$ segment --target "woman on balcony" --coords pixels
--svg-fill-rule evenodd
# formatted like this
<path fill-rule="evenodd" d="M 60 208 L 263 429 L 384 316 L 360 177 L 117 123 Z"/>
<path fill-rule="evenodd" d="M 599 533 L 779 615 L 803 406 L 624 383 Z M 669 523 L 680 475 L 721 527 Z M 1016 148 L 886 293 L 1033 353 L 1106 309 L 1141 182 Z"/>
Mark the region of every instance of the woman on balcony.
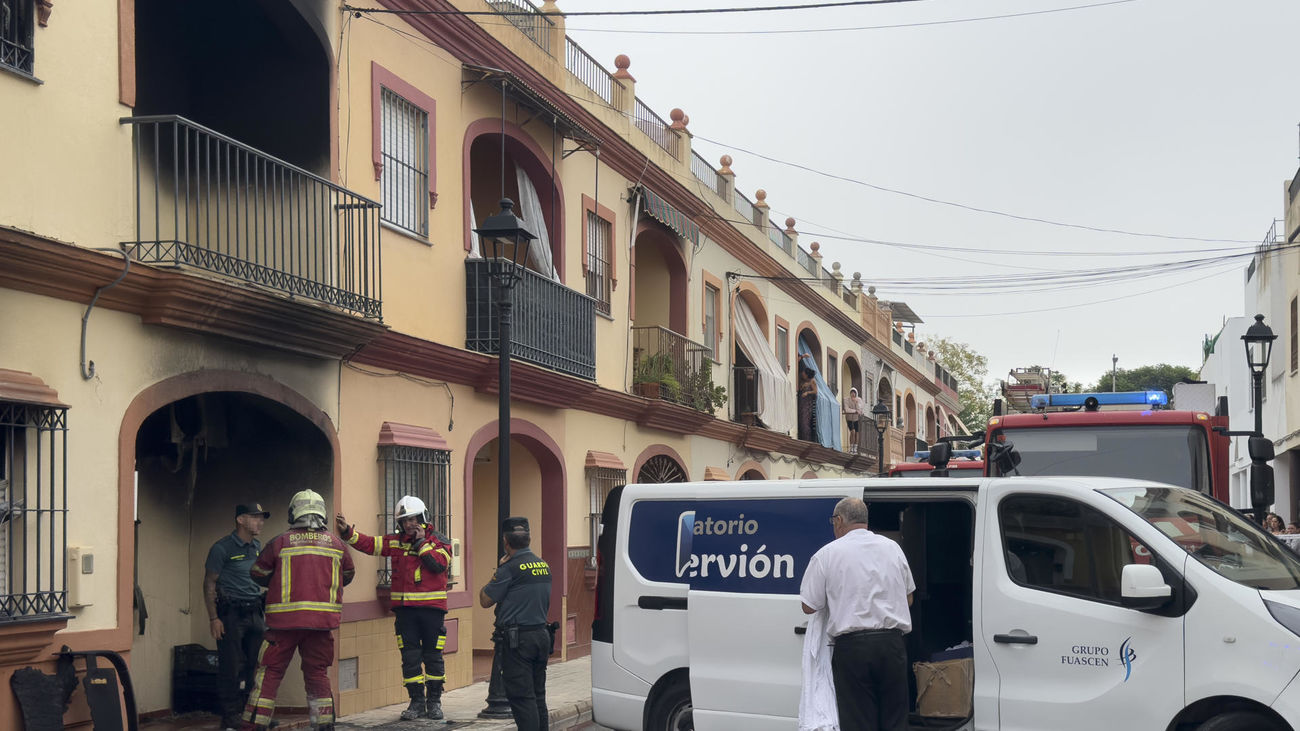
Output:
<path fill-rule="evenodd" d="M 859 420 L 865 410 L 863 401 L 858 395 L 857 388 L 850 388 L 848 394 L 843 403 L 843 412 L 845 416 L 849 432 L 849 453 L 854 454 L 858 453 L 859 439 Z"/>
<path fill-rule="evenodd" d="M 799 373 L 798 402 L 798 439 L 808 441 L 816 441 L 815 422 L 815 410 L 817 395 L 817 389 L 813 370 L 803 363 L 803 358 L 811 358 L 810 354 L 801 352 L 801 359 L 798 367 Z"/>

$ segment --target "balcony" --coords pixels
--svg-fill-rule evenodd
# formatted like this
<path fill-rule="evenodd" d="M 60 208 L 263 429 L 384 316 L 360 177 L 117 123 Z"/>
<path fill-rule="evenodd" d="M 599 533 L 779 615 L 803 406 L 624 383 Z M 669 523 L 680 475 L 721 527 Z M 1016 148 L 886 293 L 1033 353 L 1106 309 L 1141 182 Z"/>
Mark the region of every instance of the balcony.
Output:
<path fill-rule="evenodd" d="M 714 384 L 712 375 L 713 363 L 707 347 L 666 328 L 655 326 L 632 328 L 633 338 L 634 388 L 639 395 L 679 404 L 711 415 L 715 408 L 725 403 L 725 388 Z"/>
<path fill-rule="evenodd" d="M 528 269 L 514 289 L 511 357 L 569 375 L 588 380 L 595 380 L 595 300 Z M 495 288 L 485 259 L 466 259 L 466 300 L 467 306 L 466 349 L 495 356 L 499 351 Z"/>
<path fill-rule="evenodd" d="M 198 269 L 246 282 L 376 321 L 382 320 L 380 263 L 379 204 L 320 177 L 177 115 L 125 118 L 120 121 L 133 127 L 135 203 L 135 237 L 121 246 L 138 262 Z"/>

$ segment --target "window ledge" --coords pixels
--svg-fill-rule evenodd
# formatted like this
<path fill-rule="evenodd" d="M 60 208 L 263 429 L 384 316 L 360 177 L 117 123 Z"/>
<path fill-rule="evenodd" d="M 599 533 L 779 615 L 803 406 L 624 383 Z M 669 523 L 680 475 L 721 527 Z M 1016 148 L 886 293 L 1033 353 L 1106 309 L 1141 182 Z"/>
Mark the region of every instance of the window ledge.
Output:
<path fill-rule="evenodd" d="M 36 85 L 43 85 L 45 82 L 31 74 L 8 65 L 0 64 L 0 72 L 4 72 L 30 82 Z"/>
<path fill-rule="evenodd" d="M 68 614 L 44 614 L 32 616 L 18 617 L 0 622 L 0 664 L 9 665 L 27 662 L 35 658 L 53 642 L 54 635 L 67 627 L 68 622 L 72 617 Z"/>
<path fill-rule="evenodd" d="M 611 314 L 607 314 L 597 309 L 594 311 L 597 316 L 612 322 L 616 320 Z"/>
<path fill-rule="evenodd" d="M 432 247 L 433 243 L 428 238 L 408 229 L 382 219 L 380 221 L 381 227 L 403 236 L 416 242 Z"/>

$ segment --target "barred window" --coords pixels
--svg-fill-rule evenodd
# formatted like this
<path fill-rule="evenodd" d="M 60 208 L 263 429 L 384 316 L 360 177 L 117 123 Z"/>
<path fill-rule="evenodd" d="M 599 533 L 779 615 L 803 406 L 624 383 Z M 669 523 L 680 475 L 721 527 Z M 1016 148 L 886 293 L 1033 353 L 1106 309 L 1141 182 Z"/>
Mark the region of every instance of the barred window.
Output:
<path fill-rule="evenodd" d="M 0 0 L 0 65 L 31 76 L 34 70 L 34 18 L 35 2 L 31 0 Z"/>
<path fill-rule="evenodd" d="M 781 325 L 777 325 L 775 331 L 775 342 L 776 354 L 779 361 L 783 368 L 789 370 L 789 334 L 787 329 Z"/>
<path fill-rule="evenodd" d="M 380 528 L 382 533 L 396 530 L 395 505 L 400 498 L 408 495 L 416 497 L 424 502 L 428 511 L 430 524 L 449 541 L 451 520 L 449 485 L 451 451 L 399 445 L 381 445 L 379 449 L 381 504 Z M 391 585 L 391 562 L 385 558 L 385 567 L 379 571 L 379 585 Z"/>
<path fill-rule="evenodd" d="M 718 325 L 720 305 L 720 289 L 706 283 L 704 293 L 704 319 L 703 328 L 704 344 L 708 351 L 709 357 L 715 360 L 719 360 L 718 347 Z"/>
<path fill-rule="evenodd" d="M 827 359 L 827 367 L 825 377 L 828 386 L 832 392 L 838 394 L 839 389 L 838 374 L 838 360 L 837 356 L 828 354 Z"/>
<path fill-rule="evenodd" d="M 590 497 L 590 537 L 591 555 L 588 562 L 594 565 L 602 512 L 606 499 L 613 488 L 626 484 L 626 469 L 622 469 L 595 467 L 587 467 L 586 473 Z"/>
<path fill-rule="evenodd" d="M 1300 322 L 1298 322 L 1298 298 L 1293 298 L 1290 302 L 1290 324 L 1289 331 L 1290 369 L 1293 373 L 1300 369 L 1300 337 Z"/>
<path fill-rule="evenodd" d="M 428 188 L 429 166 L 428 133 L 429 118 L 426 111 L 386 88 L 382 88 L 381 102 L 382 150 L 382 220 L 422 236 L 428 235 Z"/>
<path fill-rule="evenodd" d="M 612 283 L 611 260 L 612 226 L 610 222 L 602 218 L 593 211 L 586 211 L 586 293 L 596 301 L 596 310 L 607 315 L 610 314 Z"/>
<path fill-rule="evenodd" d="M 66 473 L 67 469 L 66 408 L 0 401 L 0 620 L 65 614 L 68 610 L 66 573 L 67 495 Z"/>

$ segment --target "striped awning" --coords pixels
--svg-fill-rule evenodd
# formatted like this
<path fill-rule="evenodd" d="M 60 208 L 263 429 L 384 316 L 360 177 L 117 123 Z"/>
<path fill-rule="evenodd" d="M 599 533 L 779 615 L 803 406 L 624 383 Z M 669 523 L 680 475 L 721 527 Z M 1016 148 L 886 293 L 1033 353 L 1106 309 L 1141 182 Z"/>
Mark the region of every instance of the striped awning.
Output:
<path fill-rule="evenodd" d="M 643 195 L 644 200 L 643 211 L 648 215 L 666 225 L 680 236 L 694 244 L 699 244 L 699 226 L 693 222 L 683 213 L 672 206 L 662 198 L 647 188 L 641 187 L 640 191 Z"/>

